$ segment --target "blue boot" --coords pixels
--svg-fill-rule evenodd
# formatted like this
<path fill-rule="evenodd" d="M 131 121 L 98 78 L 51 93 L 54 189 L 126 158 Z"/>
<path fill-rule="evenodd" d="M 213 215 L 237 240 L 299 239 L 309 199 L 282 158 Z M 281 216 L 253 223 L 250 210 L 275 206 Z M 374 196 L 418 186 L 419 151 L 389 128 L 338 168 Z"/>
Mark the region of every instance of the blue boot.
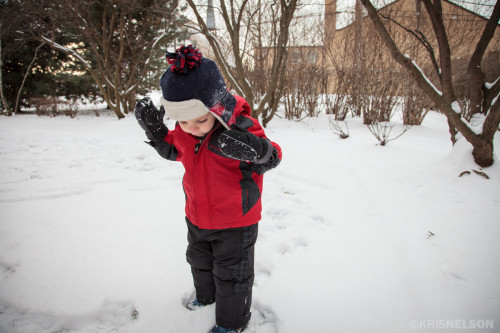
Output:
<path fill-rule="evenodd" d="M 242 329 L 231 329 L 225 328 L 217 325 L 208 333 L 238 333 L 242 332 Z"/>
<path fill-rule="evenodd" d="M 206 306 L 206 305 L 201 303 L 195 298 L 191 300 L 186 304 L 186 308 L 190 310 L 194 311 Z"/>

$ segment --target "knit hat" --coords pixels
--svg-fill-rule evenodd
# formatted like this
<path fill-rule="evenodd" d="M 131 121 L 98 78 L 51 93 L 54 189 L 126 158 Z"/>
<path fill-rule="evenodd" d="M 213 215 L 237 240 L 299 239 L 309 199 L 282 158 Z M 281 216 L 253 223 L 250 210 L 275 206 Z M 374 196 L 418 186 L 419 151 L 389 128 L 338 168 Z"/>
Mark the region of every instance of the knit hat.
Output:
<path fill-rule="evenodd" d="M 160 100 L 168 117 L 175 120 L 184 121 L 196 118 L 204 115 L 210 111 L 227 129 L 234 122 L 233 115 L 234 108 L 236 104 L 236 100 L 234 96 L 228 92 L 225 82 L 215 62 L 207 58 L 203 57 L 199 50 L 190 45 L 179 48 L 173 53 L 167 53 L 166 56 L 170 66 L 160 79 L 160 84 L 162 91 L 162 96 Z"/>

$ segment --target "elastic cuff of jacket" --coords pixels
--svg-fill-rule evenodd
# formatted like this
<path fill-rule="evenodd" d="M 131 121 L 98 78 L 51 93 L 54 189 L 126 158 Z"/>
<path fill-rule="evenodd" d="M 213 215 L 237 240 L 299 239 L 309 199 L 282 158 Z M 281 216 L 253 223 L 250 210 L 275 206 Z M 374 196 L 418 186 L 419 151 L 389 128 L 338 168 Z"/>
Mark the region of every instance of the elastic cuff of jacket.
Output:
<path fill-rule="evenodd" d="M 266 152 L 264 156 L 258 160 L 257 160 L 252 163 L 259 164 L 263 164 L 267 162 L 268 162 L 272 155 L 273 149 L 273 147 L 270 141 L 266 139 L 262 139 L 267 143 L 267 147 Z"/>

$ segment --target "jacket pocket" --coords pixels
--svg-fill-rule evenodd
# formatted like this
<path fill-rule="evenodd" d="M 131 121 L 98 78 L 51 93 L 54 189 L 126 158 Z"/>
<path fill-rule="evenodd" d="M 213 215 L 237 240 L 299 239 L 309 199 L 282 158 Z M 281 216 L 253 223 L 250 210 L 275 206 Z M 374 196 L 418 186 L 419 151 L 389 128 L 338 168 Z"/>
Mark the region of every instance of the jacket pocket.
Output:
<path fill-rule="evenodd" d="M 240 182 L 241 191 L 242 195 L 242 211 L 244 215 L 250 211 L 260 198 L 260 191 L 258 186 L 252 178 L 252 170 L 242 170 L 243 178 Z M 247 162 L 241 162 L 246 163 Z"/>

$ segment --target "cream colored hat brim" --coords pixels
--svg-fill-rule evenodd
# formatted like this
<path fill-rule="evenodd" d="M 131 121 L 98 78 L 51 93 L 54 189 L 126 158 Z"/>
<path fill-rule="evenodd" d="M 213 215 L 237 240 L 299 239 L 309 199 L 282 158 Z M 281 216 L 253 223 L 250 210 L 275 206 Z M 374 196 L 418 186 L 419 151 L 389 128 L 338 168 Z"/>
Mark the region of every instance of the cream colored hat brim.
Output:
<path fill-rule="evenodd" d="M 161 97 L 160 101 L 164 108 L 166 114 L 168 118 L 173 119 L 179 121 L 186 121 L 200 117 L 210 112 L 222 123 L 222 125 L 228 129 L 230 129 L 228 125 L 216 114 L 208 109 L 200 100 L 196 99 L 191 99 L 189 100 L 176 102 L 168 101 Z"/>
<path fill-rule="evenodd" d="M 204 115 L 210 111 L 200 100 L 195 99 L 185 100 L 187 101 L 174 102 L 168 101 L 161 97 L 160 101 L 164 108 L 166 116 L 169 118 L 180 121 L 186 121 L 192 119 L 197 118 Z"/>

